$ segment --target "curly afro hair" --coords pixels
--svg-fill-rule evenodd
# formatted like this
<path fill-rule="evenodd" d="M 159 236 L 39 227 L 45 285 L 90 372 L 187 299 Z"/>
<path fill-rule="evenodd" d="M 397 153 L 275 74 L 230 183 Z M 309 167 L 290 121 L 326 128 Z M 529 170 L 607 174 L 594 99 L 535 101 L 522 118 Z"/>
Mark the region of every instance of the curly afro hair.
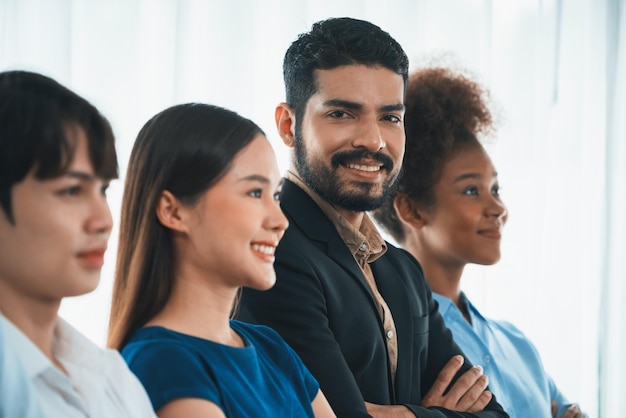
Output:
<path fill-rule="evenodd" d="M 451 69 L 437 67 L 423 69 L 413 72 L 409 78 L 405 104 L 406 108 L 405 118 L 406 146 L 401 176 L 396 193 L 380 208 L 373 212 L 374 219 L 399 243 L 405 242 L 405 235 L 403 225 L 396 213 L 393 203 L 397 194 L 404 194 L 410 199 L 429 208 L 434 202 L 433 188 L 440 176 L 444 165 L 454 154 L 464 147 L 480 144 L 478 138 L 492 133 L 494 126 L 492 115 L 488 107 L 488 92 L 476 82 L 471 80 L 461 73 L 455 73 Z"/>

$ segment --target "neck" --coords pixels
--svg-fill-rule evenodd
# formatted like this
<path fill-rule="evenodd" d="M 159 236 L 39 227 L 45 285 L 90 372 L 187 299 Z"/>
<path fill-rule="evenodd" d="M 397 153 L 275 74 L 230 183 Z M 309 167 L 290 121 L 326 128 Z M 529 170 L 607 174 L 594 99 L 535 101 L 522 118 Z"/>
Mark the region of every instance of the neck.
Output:
<path fill-rule="evenodd" d="M 207 277 L 202 278 L 187 274 L 178 274 L 175 279 L 171 295 L 163 310 L 145 324 L 148 326 L 157 325 L 179 332 L 226 345 L 241 346 L 243 342 L 230 327 L 230 317 L 234 301 L 237 294 L 237 288 L 216 285 Z"/>
<path fill-rule="evenodd" d="M 459 303 L 461 277 L 465 266 L 464 264 L 449 262 L 440 258 L 435 254 L 418 245 L 415 241 L 404 243 L 404 248 L 408 251 L 418 260 L 424 271 L 424 275 L 430 286 L 433 292 L 437 293 L 453 301 L 456 306 L 460 308 Z"/>
<path fill-rule="evenodd" d="M 47 357 L 55 364 L 58 364 L 52 353 L 52 344 L 54 332 L 57 321 L 58 310 L 60 305 L 61 300 L 48 300 L 25 295 L 6 285 L 0 280 L 0 309 L 5 317 L 10 321 L 36 345 L 42 352 Z"/>
<path fill-rule="evenodd" d="M 355 228 L 358 230 L 360 230 L 364 215 L 364 212 L 355 212 L 333 206 L 336 211 L 348 222 Z"/>

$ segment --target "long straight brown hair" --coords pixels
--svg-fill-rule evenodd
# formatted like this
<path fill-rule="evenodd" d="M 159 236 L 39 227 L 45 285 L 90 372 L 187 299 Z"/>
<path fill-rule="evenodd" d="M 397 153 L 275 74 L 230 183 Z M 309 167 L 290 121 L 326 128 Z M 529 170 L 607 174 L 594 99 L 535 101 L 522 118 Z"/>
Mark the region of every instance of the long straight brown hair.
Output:
<path fill-rule="evenodd" d="M 236 154 L 251 142 L 256 135 L 263 134 L 262 130 L 251 121 L 227 109 L 205 104 L 190 103 L 171 107 L 157 114 L 145 124 L 139 133 L 132 150 L 126 176 L 122 205 L 120 229 L 107 346 L 121 350 L 134 332 L 162 310 L 170 297 L 174 281 L 172 240 L 171 231 L 160 223 L 155 212 L 162 191 L 167 190 L 183 203 L 191 205 L 223 175 L 227 172 Z"/>

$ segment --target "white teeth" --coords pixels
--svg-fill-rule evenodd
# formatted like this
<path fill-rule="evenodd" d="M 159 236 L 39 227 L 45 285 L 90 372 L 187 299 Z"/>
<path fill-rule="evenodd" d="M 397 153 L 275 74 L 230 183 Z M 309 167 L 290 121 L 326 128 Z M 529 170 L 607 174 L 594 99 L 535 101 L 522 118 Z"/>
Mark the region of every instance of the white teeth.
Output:
<path fill-rule="evenodd" d="M 264 254 L 270 255 L 274 255 L 275 247 L 273 246 L 257 244 L 252 244 L 251 246 L 254 251 L 260 252 Z"/>
<path fill-rule="evenodd" d="M 373 166 L 361 165 L 350 163 L 346 165 L 349 168 L 354 169 L 362 171 L 373 172 L 381 170 L 381 166 Z"/>

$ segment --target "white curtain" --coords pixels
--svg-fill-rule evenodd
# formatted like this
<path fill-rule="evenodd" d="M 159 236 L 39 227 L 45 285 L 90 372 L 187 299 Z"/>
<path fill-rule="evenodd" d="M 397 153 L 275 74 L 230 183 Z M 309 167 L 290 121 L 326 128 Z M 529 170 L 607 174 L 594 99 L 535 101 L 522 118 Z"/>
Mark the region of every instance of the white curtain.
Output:
<path fill-rule="evenodd" d="M 601 416 L 612 417 L 621 416 L 626 408 L 624 393 L 626 386 L 626 361 L 623 356 L 626 349 L 626 305 L 622 302 L 626 296 L 626 260 L 624 256 L 626 245 L 626 225 L 624 215 L 626 211 L 626 1 L 614 1 L 610 8 L 607 29 L 609 35 L 607 69 L 607 157 L 606 170 L 607 180 L 605 186 L 606 194 L 604 198 L 604 220 L 603 265 L 600 322 L 600 360 L 599 365 L 600 375 L 599 398 Z"/>
<path fill-rule="evenodd" d="M 496 141 L 488 147 L 497 166 L 510 216 L 503 243 L 503 259 L 496 266 L 469 268 L 463 287 L 487 316 L 511 320 L 535 342 L 548 369 L 564 393 L 593 416 L 618 417 L 624 409 L 623 391 L 626 365 L 619 355 L 626 347 L 626 313 L 620 303 L 626 279 L 624 260 L 626 168 L 626 24 L 624 0 L 345 0 L 257 0 L 111 0 L 104 2 L 80 0 L 0 0 L 0 69 L 30 69 L 50 75 L 92 101 L 110 119 L 116 132 L 122 179 L 113 184 L 109 199 L 116 222 L 119 218 L 120 199 L 127 159 L 137 132 L 150 116 L 170 105 L 192 101 L 209 102 L 231 108 L 256 121 L 266 131 L 275 148 L 282 170 L 288 167 L 288 154 L 275 133 L 272 108 L 284 98 L 281 67 L 284 51 L 297 34 L 306 31 L 314 21 L 331 16 L 350 16 L 370 20 L 385 29 L 405 47 L 414 68 L 435 60 L 469 69 L 491 92 L 500 123 Z M 62 315 L 99 344 L 104 344 L 117 239 L 115 230 L 111 239 L 100 286 L 94 293 L 63 302 Z"/>

